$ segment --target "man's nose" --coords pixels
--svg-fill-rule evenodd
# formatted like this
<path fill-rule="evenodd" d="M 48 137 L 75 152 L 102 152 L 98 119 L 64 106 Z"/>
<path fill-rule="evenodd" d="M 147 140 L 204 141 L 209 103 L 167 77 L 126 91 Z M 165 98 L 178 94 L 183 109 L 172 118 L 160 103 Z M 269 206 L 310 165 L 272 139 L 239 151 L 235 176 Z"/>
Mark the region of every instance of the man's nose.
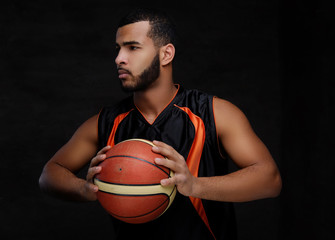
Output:
<path fill-rule="evenodd" d="M 118 53 L 117 58 L 116 56 L 115 61 L 116 65 L 126 65 L 128 62 L 126 55 L 124 52 L 125 51 L 120 50 Z"/>

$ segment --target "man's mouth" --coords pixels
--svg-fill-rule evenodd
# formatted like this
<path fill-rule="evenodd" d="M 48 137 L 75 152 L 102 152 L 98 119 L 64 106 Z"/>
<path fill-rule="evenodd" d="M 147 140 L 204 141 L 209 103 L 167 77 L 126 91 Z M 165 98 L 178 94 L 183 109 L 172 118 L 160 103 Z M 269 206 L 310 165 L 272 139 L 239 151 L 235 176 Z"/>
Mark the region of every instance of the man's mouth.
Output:
<path fill-rule="evenodd" d="M 127 70 L 122 68 L 118 68 L 119 79 L 120 78 L 121 79 L 125 78 L 129 75 L 131 75 L 130 71 Z"/>

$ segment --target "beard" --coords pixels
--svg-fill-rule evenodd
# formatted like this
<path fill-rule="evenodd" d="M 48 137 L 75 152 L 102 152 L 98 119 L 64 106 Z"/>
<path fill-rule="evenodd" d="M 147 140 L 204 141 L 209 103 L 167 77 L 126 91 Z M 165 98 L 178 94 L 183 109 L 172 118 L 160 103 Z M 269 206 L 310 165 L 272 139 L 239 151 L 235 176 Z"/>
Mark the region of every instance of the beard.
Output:
<path fill-rule="evenodd" d="M 128 92 L 133 92 L 146 90 L 150 85 L 156 81 L 160 74 L 160 65 L 159 54 L 157 54 L 154 58 L 149 67 L 146 68 L 141 74 L 137 76 L 133 76 L 134 82 L 134 84 L 130 85 L 126 85 L 122 84 L 122 79 L 121 82 L 121 87 L 123 91 Z"/>

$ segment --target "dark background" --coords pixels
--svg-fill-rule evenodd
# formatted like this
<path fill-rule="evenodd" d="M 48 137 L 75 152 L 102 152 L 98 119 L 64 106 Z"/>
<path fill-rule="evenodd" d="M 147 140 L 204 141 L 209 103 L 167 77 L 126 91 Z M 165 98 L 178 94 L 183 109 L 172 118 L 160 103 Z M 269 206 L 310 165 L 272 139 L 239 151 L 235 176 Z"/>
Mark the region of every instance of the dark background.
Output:
<path fill-rule="evenodd" d="M 231 0 L 208 1 L 165 1 L 152 4 L 166 10 L 176 21 L 181 39 L 175 66 L 175 81 L 187 88 L 197 88 L 231 101 L 244 111 L 256 132 L 269 148 L 279 167 L 283 178 L 283 190 L 279 198 L 236 204 L 239 234 L 239 239 L 332 239 L 334 234 L 335 168 L 333 131 L 334 89 L 333 85 L 334 43 L 334 15 L 327 1 Z M 102 106 L 112 104 L 125 96 L 120 90 L 115 71 L 114 56 L 114 39 L 116 22 L 132 6 L 150 6 L 148 1 L 69 0 L 65 1 L 17 1 L 13 0 L 0 3 L 0 160 L 0 233 L 2 239 L 75 239 L 108 238 L 110 231 L 108 216 L 97 203 L 78 203 L 66 202 L 41 194 L 38 185 L 38 179 L 44 165 L 53 154 L 69 139 L 80 124 L 94 114 L 98 113 Z"/>

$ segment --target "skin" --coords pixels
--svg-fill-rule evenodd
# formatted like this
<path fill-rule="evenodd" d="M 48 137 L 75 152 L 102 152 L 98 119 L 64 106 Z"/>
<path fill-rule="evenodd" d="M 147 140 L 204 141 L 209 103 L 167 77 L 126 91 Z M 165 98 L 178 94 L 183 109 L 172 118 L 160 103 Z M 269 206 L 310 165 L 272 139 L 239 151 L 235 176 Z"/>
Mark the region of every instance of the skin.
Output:
<path fill-rule="evenodd" d="M 205 199 L 220 201 L 241 202 L 278 196 L 281 189 L 281 178 L 277 167 L 269 151 L 260 139 L 256 136 L 244 114 L 234 105 L 222 99 L 214 98 L 214 109 L 218 139 L 240 170 L 223 176 L 207 177 L 198 177 L 192 176 L 183 157 L 172 147 L 162 142 L 154 141 L 155 146 L 151 150 L 167 157 L 162 159 L 155 159 L 156 163 L 170 168 L 175 172 L 175 176 L 161 181 L 162 186 L 176 184 L 179 192 L 184 195 Z M 172 62 L 175 52 L 174 46 L 170 44 L 160 47 L 155 46 L 152 40 L 146 35 L 150 27 L 148 22 L 144 21 L 127 25 L 118 29 L 116 36 L 116 43 L 118 54 L 115 60 L 121 83 L 124 88 L 135 88 L 141 80 L 141 73 L 150 67 L 155 56 L 159 55 L 160 71 L 158 78 L 143 89 L 134 92 L 134 103 L 149 123 L 153 123 L 156 118 L 173 97 L 177 90 L 174 85 L 172 77 Z M 40 186 L 42 190 L 56 196 L 79 201 L 93 201 L 97 199 L 96 195 L 98 188 L 92 181 L 95 175 L 100 172 L 101 168 L 98 164 L 106 158 L 105 153 L 111 148 L 107 146 L 102 149 L 98 149 L 98 137 L 96 129 L 97 114 L 82 124 L 67 143 L 51 158 L 45 166 L 40 178 Z M 74 174 L 88 163 L 90 164 L 86 179 L 79 178 Z"/>
<path fill-rule="evenodd" d="M 121 86 L 123 90 L 132 92 L 136 92 L 144 90 L 154 83 L 159 75 L 160 71 L 158 49 L 149 47 L 153 44 L 153 40 L 149 38 L 142 34 L 140 35 L 143 31 L 147 31 L 146 26 L 140 23 L 137 28 L 133 29 L 131 25 L 127 25 L 118 31 L 116 36 L 117 40 L 121 35 L 126 37 L 121 41 L 116 43 L 116 50 L 118 51 L 118 55 L 115 60 L 121 82 Z M 147 68 L 149 59 L 153 60 Z M 127 57 L 132 54 L 136 57 L 132 58 Z M 137 54 L 142 52 L 147 52 L 147 54 Z M 130 70 L 128 66 L 133 66 Z M 137 64 L 133 64 L 135 60 Z M 135 39 L 137 40 L 130 40 Z"/>

